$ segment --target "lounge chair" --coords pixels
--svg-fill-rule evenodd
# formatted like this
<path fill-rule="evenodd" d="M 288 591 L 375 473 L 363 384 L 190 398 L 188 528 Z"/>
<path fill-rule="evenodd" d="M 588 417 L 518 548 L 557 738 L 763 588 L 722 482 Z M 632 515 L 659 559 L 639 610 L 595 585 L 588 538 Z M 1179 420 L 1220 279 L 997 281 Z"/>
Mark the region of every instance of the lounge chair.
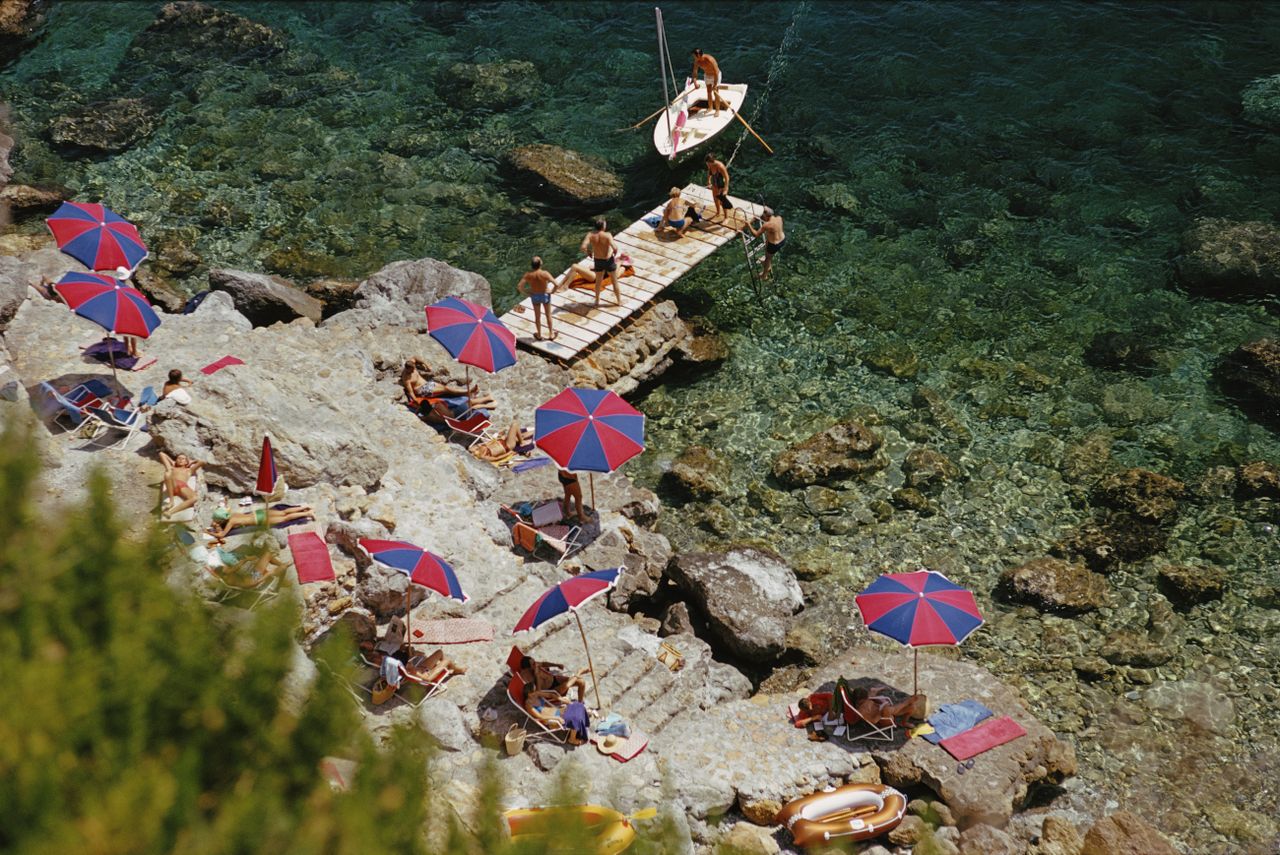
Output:
<path fill-rule="evenodd" d="M 208 573 L 217 581 L 219 588 L 212 598 L 216 602 L 230 605 L 243 599 L 250 601 L 246 608 L 251 612 L 263 603 L 274 599 L 279 595 L 280 573 L 272 573 L 250 585 L 238 585 L 231 582 L 210 568 Z"/>
<path fill-rule="evenodd" d="M 451 675 L 448 671 L 439 679 L 434 681 L 413 673 L 414 666 L 424 661 L 428 657 L 416 654 L 403 668 L 399 673 L 400 681 L 393 694 L 406 704 L 416 709 L 420 705 L 428 699 L 442 693 L 447 690 L 447 681 Z M 379 680 L 386 680 L 384 665 L 389 657 L 375 651 L 363 651 L 359 652 L 359 659 L 366 669 L 372 669 L 374 673 L 372 681 L 368 681 L 367 670 L 365 680 L 360 686 L 373 700 L 376 694 L 375 687 Z M 414 698 L 417 693 L 408 691 L 415 686 L 423 690 L 420 697 Z"/>
<path fill-rule="evenodd" d="M 117 408 L 108 408 L 92 405 L 86 408 L 88 416 L 78 431 L 79 435 L 86 437 L 87 441 L 78 448 L 83 450 L 96 446 L 107 448 L 119 446 L 126 450 L 132 438 L 147 427 L 147 416 L 140 410 Z M 113 439 L 114 434 L 119 436 Z"/>
<path fill-rule="evenodd" d="M 536 554 L 539 548 L 545 546 L 555 557 L 555 563 L 557 567 L 572 554 L 580 550 L 585 545 L 581 542 L 582 526 L 567 526 L 560 524 L 535 525 L 533 520 L 539 516 L 538 512 L 558 503 L 552 502 L 540 505 L 527 516 L 508 506 L 500 506 L 501 510 L 512 516 L 515 521 L 512 531 L 513 545 L 532 555 Z M 558 512 L 555 518 L 560 519 Z"/>
<path fill-rule="evenodd" d="M 52 421 L 70 430 L 78 428 L 88 416 L 87 407 L 98 405 L 110 397 L 113 391 L 101 380 L 93 379 L 75 387 L 64 394 L 47 382 L 39 383 L 40 389 L 48 401 L 57 408 Z"/>
<path fill-rule="evenodd" d="M 865 740 L 872 741 L 894 741 L 896 724 L 892 719 L 887 725 L 878 725 L 865 717 L 852 702 L 843 684 L 836 688 L 842 717 L 847 727 L 845 739 L 850 742 Z"/>
<path fill-rule="evenodd" d="M 454 418 L 442 416 L 443 422 L 450 432 L 450 436 L 461 436 L 467 438 L 466 445 L 470 447 L 480 442 L 485 442 L 495 438 L 491 430 L 492 425 L 488 417 L 479 412 L 474 412 L 464 418 Z"/>
<path fill-rule="evenodd" d="M 506 662 L 511 676 L 508 682 L 507 695 L 510 701 L 524 717 L 531 721 L 536 729 L 541 732 L 530 738 L 543 738 L 561 744 L 567 744 L 570 731 L 563 723 L 555 722 L 549 723 L 532 716 L 524 706 L 529 686 L 520 673 L 520 668 L 525 654 L 517 647 L 513 645 Z"/>

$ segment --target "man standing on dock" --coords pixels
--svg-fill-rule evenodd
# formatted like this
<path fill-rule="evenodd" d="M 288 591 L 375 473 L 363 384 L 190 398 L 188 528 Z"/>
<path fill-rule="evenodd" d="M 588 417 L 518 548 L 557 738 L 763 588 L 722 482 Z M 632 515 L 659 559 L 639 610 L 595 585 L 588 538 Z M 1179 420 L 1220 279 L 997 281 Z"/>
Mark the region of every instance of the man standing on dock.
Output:
<path fill-rule="evenodd" d="M 532 303 L 535 325 L 535 340 L 539 341 L 543 340 L 541 332 L 541 320 L 540 309 L 545 312 L 548 332 L 547 340 L 554 340 L 556 336 L 552 328 L 551 309 L 551 295 L 555 289 L 555 280 L 542 266 L 542 259 L 538 256 L 534 256 L 531 261 L 531 269 L 523 275 L 517 284 L 517 292 L 522 295 L 528 294 Z"/>
<path fill-rule="evenodd" d="M 707 92 L 708 106 L 714 110 L 714 116 L 719 117 L 720 99 L 717 92 L 721 79 L 721 73 L 717 62 L 713 56 L 706 54 L 700 48 L 692 50 L 693 60 L 693 69 L 690 76 L 696 84 L 698 70 L 702 69 Z"/>
<path fill-rule="evenodd" d="M 762 212 L 761 221 L 761 227 L 757 229 L 748 222 L 746 227 L 756 236 L 765 235 L 765 251 L 761 274 L 762 278 L 769 278 L 771 274 L 772 260 L 774 255 L 783 248 L 786 238 L 783 228 L 783 220 L 781 216 L 774 213 L 771 208 L 765 207 Z"/>
<path fill-rule="evenodd" d="M 713 197 L 716 209 L 715 219 L 726 215 L 728 210 L 732 210 L 733 206 L 728 197 L 730 178 L 726 165 L 717 159 L 714 154 L 708 154 L 705 159 L 708 177 L 707 186 Z"/>
<path fill-rule="evenodd" d="M 593 267 L 595 274 L 595 307 L 600 308 L 600 295 L 606 274 L 611 277 L 617 306 L 621 307 L 621 301 L 616 262 L 617 247 L 612 236 L 606 229 L 607 224 L 603 218 L 595 222 L 595 228 L 584 237 L 580 248 L 583 253 L 590 251 L 593 262 Z"/>

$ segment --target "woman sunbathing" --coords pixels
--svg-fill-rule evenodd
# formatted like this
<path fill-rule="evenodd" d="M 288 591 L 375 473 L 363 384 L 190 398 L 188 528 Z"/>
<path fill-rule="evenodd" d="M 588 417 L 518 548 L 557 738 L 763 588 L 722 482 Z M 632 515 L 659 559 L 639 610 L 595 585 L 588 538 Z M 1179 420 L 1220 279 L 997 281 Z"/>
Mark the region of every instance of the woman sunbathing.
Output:
<path fill-rule="evenodd" d="M 234 513 L 222 508 L 215 510 L 213 517 L 214 523 L 208 530 L 216 538 L 221 541 L 235 528 L 253 526 L 272 526 L 307 518 L 314 518 L 314 510 L 309 506 L 305 505 L 280 509 L 271 508 L 257 509 L 249 513 Z"/>
<path fill-rule="evenodd" d="M 165 492 L 171 501 L 177 502 L 166 509 L 164 513 L 170 516 L 193 507 L 197 500 L 197 493 L 189 482 L 193 475 L 204 465 L 203 461 L 192 461 L 187 454 L 179 454 L 174 458 L 170 458 L 165 452 L 160 452 L 159 456 L 165 470 L 164 483 Z"/>
<path fill-rule="evenodd" d="M 252 589 L 258 587 L 288 566 L 288 562 L 271 550 L 229 550 L 216 546 L 217 540 L 208 537 L 207 546 L 201 551 L 193 552 L 193 556 L 201 555 L 208 570 L 233 587 Z"/>
<path fill-rule="evenodd" d="M 466 668 L 445 657 L 443 650 L 438 649 L 426 657 L 418 656 L 411 657 L 403 666 L 406 675 L 415 680 L 433 683 L 437 683 L 449 677 L 466 673 Z"/>
<path fill-rule="evenodd" d="M 903 717 L 921 720 L 925 717 L 926 696 L 922 694 L 915 694 L 896 704 L 892 703 L 888 696 L 884 693 L 888 691 L 887 687 L 877 685 L 871 690 L 861 686 L 853 688 L 849 696 L 849 701 L 867 721 L 876 726 L 895 724 L 897 719 Z"/>
<path fill-rule="evenodd" d="M 526 428 L 521 428 L 517 422 L 513 419 L 505 436 L 473 444 L 469 449 L 471 453 L 479 459 L 491 462 L 496 462 L 514 453 L 526 453 L 533 450 L 532 440 L 533 436 L 533 430 Z"/>

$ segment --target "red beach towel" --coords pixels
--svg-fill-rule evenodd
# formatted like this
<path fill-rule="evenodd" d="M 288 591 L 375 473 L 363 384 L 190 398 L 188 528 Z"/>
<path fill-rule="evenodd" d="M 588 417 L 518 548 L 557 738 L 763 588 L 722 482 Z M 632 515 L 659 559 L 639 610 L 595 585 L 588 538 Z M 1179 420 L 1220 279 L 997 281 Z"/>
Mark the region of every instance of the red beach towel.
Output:
<path fill-rule="evenodd" d="M 300 583 L 334 580 L 335 576 L 328 548 L 317 532 L 310 531 L 291 534 L 288 538 L 288 542 Z"/>
<path fill-rule="evenodd" d="M 1009 716 L 1003 716 L 996 719 L 991 719 L 955 736 L 942 740 L 939 744 L 956 759 L 962 761 L 1026 735 L 1026 730 Z"/>
<path fill-rule="evenodd" d="M 208 375 L 212 375 L 223 368 L 234 365 L 244 365 L 244 361 L 234 356 L 228 355 L 200 369 L 203 374 Z"/>

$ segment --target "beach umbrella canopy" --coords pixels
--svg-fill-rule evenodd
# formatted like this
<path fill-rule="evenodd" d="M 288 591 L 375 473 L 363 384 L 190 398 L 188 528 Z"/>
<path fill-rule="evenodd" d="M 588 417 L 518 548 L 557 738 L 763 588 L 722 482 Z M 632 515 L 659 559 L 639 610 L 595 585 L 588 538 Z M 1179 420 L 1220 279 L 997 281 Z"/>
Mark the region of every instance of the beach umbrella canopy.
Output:
<path fill-rule="evenodd" d="M 644 450 L 644 416 L 612 391 L 592 389 L 568 388 L 539 407 L 535 413 L 535 443 L 562 468 L 572 471 L 610 472 Z"/>
<path fill-rule="evenodd" d="M 572 612 L 578 625 L 586 653 L 598 707 L 602 707 L 585 632 L 577 610 L 585 603 L 611 589 L 616 583 L 621 567 L 583 573 L 560 582 L 542 594 L 525 612 L 512 630 L 512 635 L 533 630 L 550 620 L 567 612 Z"/>
<path fill-rule="evenodd" d="M 457 360 L 465 365 L 478 367 L 492 374 L 516 362 L 516 337 L 494 314 L 491 309 L 451 295 L 425 309 L 429 333 Z"/>
<path fill-rule="evenodd" d="M 414 583 L 464 603 L 469 599 L 463 591 L 453 568 L 441 557 L 406 541 L 383 540 L 366 538 L 359 541 L 359 546 L 374 560 L 385 566 L 403 573 Z"/>
<path fill-rule="evenodd" d="M 73 272 L 66 274 L 52 287 L 75 313 L 98 324 L 111 333 L 146 338 L 160 325 L 159 317 L 141 292 L 110 276 L 98 274 Z"/>
<path fill-rule="evenodd" d="M 957 645 L 984 623 L 973 594 L 936 571 L 921 571 L 882 575 L 856 597 L 856 604 L 868 629 L 884 635 L 912 648 L 935 645 Z M 916 666 L 918 690 L 918 653 Z"/>
<path fill-rule="evenodd" d="M 135 226 L 101 204 L 64 202 L 46 221 L 60 249 L 94 270 L 113 270 L 122 267 L 132 271 L 149 253 Z"/>

